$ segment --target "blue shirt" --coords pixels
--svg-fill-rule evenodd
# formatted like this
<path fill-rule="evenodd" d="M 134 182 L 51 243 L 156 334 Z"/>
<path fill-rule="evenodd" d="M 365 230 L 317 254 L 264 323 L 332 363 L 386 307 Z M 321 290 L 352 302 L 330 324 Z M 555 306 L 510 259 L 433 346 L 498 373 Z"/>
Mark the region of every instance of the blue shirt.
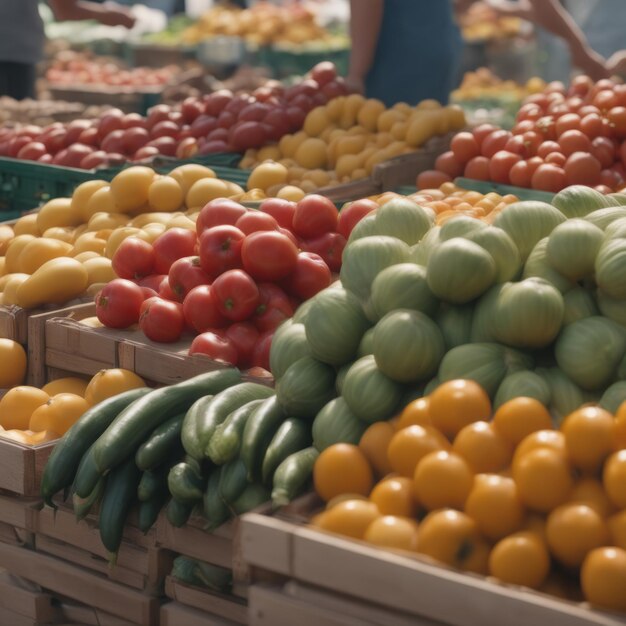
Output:
<path fill-rule="evenodd" d="M 0 0 L 0 62 L 14 62 L 32 64 L 39 62 L 42 58 L 45 38 L 44 27 L 38 9 L 38 0 Z"/>

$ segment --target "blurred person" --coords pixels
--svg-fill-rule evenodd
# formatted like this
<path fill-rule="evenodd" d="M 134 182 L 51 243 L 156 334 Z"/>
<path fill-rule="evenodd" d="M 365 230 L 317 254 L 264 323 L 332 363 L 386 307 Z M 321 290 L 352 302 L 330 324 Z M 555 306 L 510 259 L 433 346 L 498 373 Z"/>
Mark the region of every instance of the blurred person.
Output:
<path fill-rule="evenodd" d="M 388 106 L 403 102 L 414 105 L 425 99 L 434 99 L 443 104 L 447 103 L 450 93 L 456 84 L 458 74 L 457 70 L 462 51 L 462 38 L 455 20 L 453 0 L 350 0 L 351 18 L 350 29 L 352 48 L 349 70 L 346 80 L 350 88 L 371 98 L 378 98 Z"/>
<path fill-rule="evenodd" d="M 18 100 L 35 97 L 36 64 L 42 59 L 45 39 L 44 26 L 38 10 L 38 0 L 0 0 L 0 95 L 10 96 Z M 56 18 L 61 21 L 91 19 L 96 20 L 105 25 L 132 27 L 135 20 L 127 9 L 113 3 L 99 4 L 85 0 L 47 0 Z"/>

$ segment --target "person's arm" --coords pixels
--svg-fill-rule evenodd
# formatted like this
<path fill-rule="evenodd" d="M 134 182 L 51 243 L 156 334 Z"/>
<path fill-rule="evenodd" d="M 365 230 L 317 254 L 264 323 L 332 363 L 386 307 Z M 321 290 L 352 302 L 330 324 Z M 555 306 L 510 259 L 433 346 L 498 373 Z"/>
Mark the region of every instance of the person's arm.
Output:
<path fill-rule="evenodd" d="M 384 0 L 350 0 L 351 11 L 350 32 L 352 43 L 349 71 L 346 81 L 347 85 L 355 91 L 363 93 L 365 78 L 373 63 L 380 33 L 383 18 Z"/>
<path fill-rule="evenodd" d="M 562 6 L 558 0 L 519 0 L 519 2 L 512 2 L 508 0 L 489 0 L 489 5 L 500 13 L 523 18 L 533 22 L 565 40 L 569 47 L 573 63 L 595 80 L 609 76 L 605 59 L 591 48 L 588 44 L 584 34 L 570 15 Z"/>
<path fill-rule="evenodd" d="M 117 4 L 107 2 L 100 4 L 86 0 L 48 0 L 50 6 L 57 20 L 61 21 L 72 20 L 95 20 L 105 25 L 112 26 L 116 26 L 120 25 L 131 29 L 136 20 L 127 8 Z"/>

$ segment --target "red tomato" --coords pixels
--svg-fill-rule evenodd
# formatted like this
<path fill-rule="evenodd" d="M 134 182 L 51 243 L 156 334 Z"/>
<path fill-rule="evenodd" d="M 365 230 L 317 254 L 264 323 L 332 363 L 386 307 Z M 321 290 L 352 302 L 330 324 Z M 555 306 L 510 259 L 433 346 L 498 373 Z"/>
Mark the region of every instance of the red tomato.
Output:
<path fill-rule="evenodd" d="M 481 148 L 484 140 L 488 136 L 494 131 L 498 130 L 494 125 L 490 124 L 482 124 L 473 129 L 472 133 L 478 144 Z"/>
<path fill-rule="evenodd" d="M 532 176 L 539 166 L 543 164 L 544 163 L 543 159 L 538 156 L 536 156 L 527 160 L 528 165 L 531 176 Z"/>
<path fill-rule="evenodd" d="M 554 141 L 545 141 L 539 147 L 537 151 L 537 156 L 544 159 L 550 154 L 554 152 L 561 152 L 561 146 Z"/>
<path fill-rule="evenodd" d="M 169 284 L 174 294 L 176 294 L 178 300 L 182 301 L 189 291 L 195 287 L 201 285 L 205 285 L 210 283 L 210 278 L 208 274 L 204 272 L 201 266 L 199 257 L 195 256 L 178 259 L 172 266 L 168 275 Z"/>
<path fill-rule="evenodd" d="M 270 232 L 260 232 L 249 235 L 245 238 L 241 251 L 242 260 L 244 268 L 254 279 L 272 281 L 279 280 L 289 275 L 293 270 L 297 261 L 298 249 L 288 237 L 276 231 Z"/>
<path fill-rule="evenodd" d="M 276 328 L 283 322 L 293 316 L 294 311 L 288 296 L 281 288 L 271 283 L 261 283 L 258 285 L 260 298 L 255 311 L 253 320 L 256 327 L 262 332 L 272 330 Z"/>
<path fill-rule="evenodd" d="M 227 270 L 241 267 L 241 250 L 245 235 L 240 229 L 232 225 L 212 226 L 200 235 L 199 248 L 200 263 L 203 269 L 209 277 L 215 277 Z"/>
<path fill-rule="evenodd" d="M 581 124 L 581 119 L 578 114 L 573 113 L 569 113 L 560 117 L 556 122 L 556 133 L 558 138 L 564 133 L 569 130 L 580 130 Z"/>
<path fill-rule="evenodd" d="M 600 184 L 608 187 L 612 190 L 616 190 L 622 187 L 624 183 L 624 179 L 617 171 L 610 169 L 606 169 L 601 172 L 600 180 Z"/>
<path fill-rule="evenodd" d="M 232 341 L 228 338 L 212 332 L 205 332 L 195 337 L 189 349 L 189 355 L 201 354 L 210 358 L 213 360 L 234 365 L 238 365 L 238 352 Z"/>
<path fill-rule="evenodd" d="M 522 160 L 522 156 L 503 150 L 501 150 L 493 156 L 490 162 L 490 176 L 492 181 L 504 184 L 510 184 L 509 172 L 514 165 Z"/>
<path fill-rule="evenodd" d="M 135 282 L 141 287 L 150 289 L 154 291 L 158 294 L 161 284 L 164 278 L 167 279 L 167 275 L 163 274 L 153 274 L 145 277 L 136 281 Z"/>
<path fill-rule="evenodd" d="M 270 215 L 260 211 L 254 210 L 250 210 L 239 218 L 234 226 L 243 232 L 242 233 L 248 235 L 255 232 L 277 230 L 279 226 L 278 222 Z"/>
<path fill-rule="evenodd" d="M 211 329 L 226 327 L 230 321 L 220 312 L 216 297 L 210 285 L 200 285 L 190 290 L 183 302 L 183 312 L 187 325 L 197 333 L 201 333 Z"/>
<path fill-rule="evenodd" d="M 531 173 L 529 165 L 527 161 L 520 161 L 511 168 L 509 174 L 509 178 L 512 185 L 519 187 L 526 188 L 530 187 L 532 174 Z"/>
<path fill-rule="evenodd" d="M 345 238 L 338 233 L 328 233 L 320 237 L 303 242 L 302 247 L 303 250 L 317 254 L 325 261 L 331 271 L 338 272 L 341 268 L 343 251 L 347 243 Z"/>
<path fill-rule="evenodd" d="M 503 130 L 495 130 L 485 138 L 482 143 L 481 150 L 482 155 L 488 158 L 493 157 L 498 151 L 503 150 L 507 142 L 510 138 L 512 136 L 510 132 Z"/>
<path fill-rule="evenodd" d="M 234 225 L 241 216 L 248 211 L 247 209 L 235 201 L 223 198 L 219 198 L 211 201 L 203 207 L 198 216 L 196 224 L 196 230 L 199 237 L 204 230 L 215 226 L 228 225 Z"/>
<path fill-rule="evenodd" d="M 546 157 L 544 161 L 545 163 L 557 165 L 559 167 L 563 167 L 567 159 L 562 153 L 558 152 L 553 152 Z"/>
<path fill-rule="evenodd" d="M 275 219 L 279 226 L 291 230 L 293 227 L 293 220 L 296 208 L 296 203 L 277 198 L 270 198 L 262 202 L 260 206 L 261 211 L 271 216 Z"/>
<path fill-rule="evenodd" d="M 540 118 L 535 124 L 535 131 L 541 136 L 544 141 L 554 141 L 557 137 L 556 124 L 554 116 L 550 115 Z"/>
<path fill-rule="evenodd" d="M 459 177 L 463 172 L 463 167 L 464 163 L 458 160 L 452 151 L 447 151 L 438 156 L 435 162 L 435 168 L 451 177 L 453 179 Z"/>
<path fill-rule="evenodd" d="M 594 113 L 590 113 L 582 118 L 580 125 L 580 130 L 591 139 L 593 139 L 602 135 L 603 129 L 602 119 L 599 114 Z"/>
<path fill-rule="evenodd" d="M 185 323 L 181 304 L 166 300 L 160 297 L 153 297 L 144 301 L 140 311 L 139 326 L 149 340 L 158 342 L 169 343 L 176 341 L 180 338 L 184 329 Z"/>
<path fill-rule="evenodd" d="M 527 132 L 535 131 L 535 122 L 530 120 L 522 120 L 513 127 L 512 132 L 515 135 L 522 135 Z"/>
<path fill-rule="evenodd" d="M 338 215 L 338 211 L 332 201 L 325 197 L 313 194 L 305 197 L 297 203 L 293 223 L 293 230 L 296 235 L 303 238 L 314 238 L 329 232 L 333 232 L 337 229 Z"/>
<path fill-rule="evenodd" d="M 347 204 L 343 206 L 339 214 L 337 228 L 337 232 L 347 239 L 349 238 L 350 234 L 358 222 L 371 212 L 377 209 L 378 205 L 374 201 L 367 199 L 362 199 Z"/>
<path fill-rule="evenodd" d="M 136 237 L 127 237 L 120 245 L 114 254 L 112 260 L 112 265 L 113 269 L 120 278 L 133 279 L 139 279 L 154 273 L 155 271 L 155 254 L 152 245 L 145 241 Z"/>
<path fill-rule="evenodd" d="M 561 152 L 568 156 L 576 152 L 589 152 L 591 149 L 591 142 L 589 138 L 579 130 L 568 130 L 559 137 L 558 142 L 561 147 Z"/>
<path fill-rule="evenodd" d="M 581 185 L 594 186 L 600 184 L 602 167 L 600 162 L 592 155 L 584 152 L 576 152 L 568 158 L 564 167 L 567 182 L 570 186 L 576 184 Z"/>
<path fill-rule="evenodd" d="M 293 233 L 293 232 L 286 228 L 280 227 L 276 230 L 280 233 L 287 237 L 298 249 L 299 247 L 299 242 L 298 240 Z"/>
<path fill-rule="evenodd" d="M 465 167 L 464 176 L 470 179 L 476 180 L 489 181 L 489 159 L 481 155 L 470 160 Z"/>
<path fill-rule="evenodd" d="M 451 139 L 451 150 L 458 162 L 465 164 L 472 159 L 480 155 L 480 146 L 475 136 L 469 132 L 460 132 Z"/>
<path fill-rule="evenodd" d="M 530 154 L 525 142 L 523 136 L 519 135 L 515 135 L 510 138 L 505 146 L 504 150 L 510 153 L 516 154 L 522 156 L 520 157 L 526 158 L 530 156 Z"/>
<path fill-rule="evenodd" d="M 331 272 L 324 260 L 317 254 L 309 252 L 301 252 L 298 256 L 296 267 L 293 272 L 285 281 L 285 288 L 292 294 L 303 300 L 307 300 L 311 298 L 323 289 L 329 286 L 332 281 L 332 277 Z"/>
<path fill-rule="evenodd" d="M 626 108 L 622 106 L 617 106 L 608 111 L 607 118 L 611 125 L 617 137 L 622 138 L 626 137 Z"/>
<path fill-rule="evenodd" d="M 529 156 L 534 156 L 542 142 L 542 138 L 538 132 L 532 131 L 524 133 L 523 137 L 524 143 L 526 147 L 527 152 L 525 153 Z"/>
<path fill-rule="evenodd" d="M 532 177 L 531 184 L 533 189 L 556 193 L 567 186 L 567 182 L 564 170 L 556 165 L 544 164 L 538 167 Z"/>
<path fill-rule="evenodd" d="M 239 358 L 237 364 L 241 367 L 247 367 L 251 364 L 253 352 L 259 337 L 259 332 L 254 325 L 248 322 L 241 322 L 230 325 L 224 333 L 236 349 Z"/>
<path fill-rule="evenodd" d="M 171 266 L 178 259 L 196 254 L 197 237 L 195 232 L 181 228 L 172 228 L 161 235 L 154 241 L 153 246 L 155 254 L 155 271 L 160 274 L 164 274 L 168 273 Z"/>
<path fill-rule="evenodd" d="M 234 269 L 221 274 L 214 282 L 212 287 L 218 302 L 219 311 L 230 320 L 239 322 L 248 319 L 254 312 L 259 304 L 260 298 L 259 290 L 253 279 L 245 271 Z"/>
<path fill-rule="evenodd" d="M 96 314 L 100 322 L 110 328 L 127 328 L 139 321 L 140 310 L 145 298 L 142 288 L 136 284 L 126 279 L 115 279 L 106 285 L 95 297 Z"/>
<path fill-rule="evenodd" d="M 158 295 L 162 298 L 173 301 L 179 301 L 178 297 L 172 290 L 169 284 L 169 276 L 165 276 L 158 290 Z"/>
<path fill-rule="evenodd" d="M 253 352 L 252 359 L 252 363 L 253 367 L 259 367 L 269 371 L 270 367 L 269 361 L 271 345 L 274 331 L 268 331 L 260 336 Z"/>

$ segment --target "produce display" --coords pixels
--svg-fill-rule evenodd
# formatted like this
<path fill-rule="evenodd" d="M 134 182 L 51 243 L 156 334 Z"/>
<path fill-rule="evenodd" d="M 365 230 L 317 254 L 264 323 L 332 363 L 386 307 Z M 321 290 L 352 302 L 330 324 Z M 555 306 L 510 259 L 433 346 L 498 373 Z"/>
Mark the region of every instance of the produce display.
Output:
<path fill-rule="evenodd" d="M 521 102 L 526 96 L 543 92 L 547 85 L 542 79 L 535 77 L 529 79 L 525 85 L 520 85 L 514 81 L 501 79 L 490 70 L 484 67 L 472 72 L 467 72 L 464 76 L 460 86 L 451 93 L 452 101 L 457 102 L 492 99 L 511 100 Z"/>
<path fill-rule="evenodd" d="M 146 117 L 134 113 L 124 114 L 120 109 L 110 109 L 94 120 L 79 119 L 66 124 L 57 123 L 46 126 L 0 127 L 0 156 L 4 156 L 85 169 L 89 169 L 132 161 L 139 161 L 162 155 L 183 159 L 218 152 L 242 152 L 280 139 L 283 135 L 301 129 L 308 112 L 332 98 L 347 93 L 341 78 L 337 77 L 333 64 L 323 63 L 321 69 L 315 67 L 310 75 L 286 90 L 279 82 L 259 89 L 252 94 L 234 94 L 228 91 L 219 91 L 199 98 L 189 97 L 180 106 L 158 105 L 152 108 Z M 317 82 L 321 72 L 323 83 Z"/>
<path fill-rule="evenodd" d="M 356 444 L 337 443 L 321 451 L 313 470 L 316 491 L 329 506 L 310 521 L 315 527 L 383 547 L 425 555 L 446 565 L 574 600 L 583 598 L 597 607 L 626 611 L 626 602 L 621 591 L 621 581 L 626 580 L 626 488 L 626 401 L 614 414 L 596 406 L 583 406 L 566 416 L 559 428 L 554 428 L 551 415 L 539 400 L 523 396 L 505 401 L 494 411 L 487 393 L 473 381 L 451 380 L 409 405 L 392 422 L 378 422 L 368 427 Z"/>
<path fill-rule="evenodd" d="M 69 430 L 90 407 L 112 396 L 127 390 L 144 387 L 145 383 L 135 373 L 121 369 L 102 370 L 89 381 L 74 377 L 67 377 L 54 380 L 40 388 L 20 384 L 24 381 L 26 358 L 23 348 L 18 344 L 7 339 L 0 339 L 0 346 L 4 367 L 11 369 L 8 381 L 6 372 L 2 374 L 1 386 L 9 387 L 0 399 L 0 437 L 28 445 L 37 445 L 59 439 Z"/>
<path fill-rule="evenodd" d="M 308 192 L 321 188 L 365 178 L 371 174 L 375 166 L 389 159 L 415 151 L 433 138 L 463 128 L 466 122 L 462 110 L 454 106 L 444 107 L 434 101 L 425 101 L 413 108 L 403 103 L 387 110 L 381 101 L 354 94 L 335 98 L 327 104 L 319 106 L 310 111 L 303 122 L 303 130 L 294 134 L 285 134 L 277 144 L 249 150 L 239 165 L 243 168 L 253 168 L 250 185 L 257 186 L 271 195 L 275 182 L 265 177 L 268 160 L 277 162 L 282 166 L 280 183 L 294 185 Z M 318 67 L 318 82 L 328 88 L 332 83 L 331 67 L 325 68 Z"/>
<path fill-rule="evenodd" d="M 474 2 L 462 16 L 460 21 L 464 40 L 471 43 L 506 39 L 517 36 L 523 33 L 523 22 L 519 18 L 513 17 L 504 17 L 499 15 L 486 2 Z"/>
<path fill-rule="evenodd" d="M 33 100 L 29 99 L 18 101 L 8 97 L 0 97 L 0 124 L 8 123 L 45 126 L 58 121 L 71 120 L 82 117 L 87 118 L 96 117 L 102 113 L 104 107 L 92 106 L 86 106 L 80 103 L 65 102 L 56 100 Z"/>
<path fill-rule="evenodd" d="M 622 189 L 625 185 L 626 89 L 624 85 L 608 80 L 602 80 L 594 83 L 585 75 L 574 79 L 569 89 L 560 83 L 551 83 L 542 93 L 529 96 L 519 111 L 512 132 L 486 125 L 479 126 L 472 131 L 459 133 L 451 142 L 451 150 L 440 156 L 435 165 L 441 181 L 454 179 L 459 176 L 555 193 L 573 184 L 587 185 L 605 193 Z"/>

